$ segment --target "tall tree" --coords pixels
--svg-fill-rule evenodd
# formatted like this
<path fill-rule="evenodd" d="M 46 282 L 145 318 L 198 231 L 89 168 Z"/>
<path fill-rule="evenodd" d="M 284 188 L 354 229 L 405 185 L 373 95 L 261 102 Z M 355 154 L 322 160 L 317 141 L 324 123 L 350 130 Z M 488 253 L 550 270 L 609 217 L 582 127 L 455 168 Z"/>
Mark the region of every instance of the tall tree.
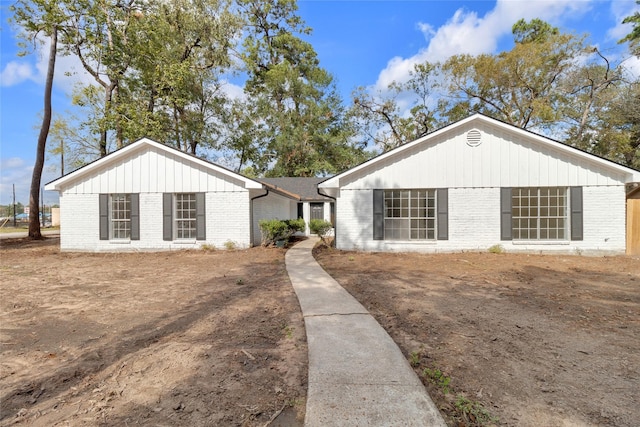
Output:
<path fill-rule="evenodd" d="M 620 40 L 621 43 L 628 42 L 632 51 L 635 55 L 640 57 L 640 12 L 636 11 L 635 13 L 627 17 L 623 20 L 623 24 L 632 24 L 632 29 L 630 33 Z M 640 0 L 636 0 L 636 3 L 640 5 Z"/>
<path fill-rule="evenodd" d="M 587 45 L 584 37 L 561 33 L 558 29 L 541 20 L 520 21 L 513 25 L 514 46 L 511 50 L 491 55 L 457 55 L 442 63 L 432 64 L 427 62 L 418 65 L 406 83 L 392 83 L 384 93 L 372 94 L 362 88 L 354 94 L 354 104 L 351 110 L 360 134 L 368 137 L 379 147 L 386 150 L 414 139 L 437 126 L 459 120 L 474 112 L 480 112 L 519 127 L 545 133 L 568 144 L 633 167 L 640 163 L 640 127 L 638 81 L 629 80 L 628 74 L 620 64 L 613 63 L 597 49 Z"/>
<path fill-rule="evenodd" d="M 435 103 L 433 97 L 435 87 L 437 86 L 434 73 L 436 66 L 428 63 L 416 65 L 410 73 L 410 78 L 405 84 L 392 83 L 383 91 L 373 94 L 363 87 L 357 89 L 352 95 L 353 104 L 349 112 L 349 117 L 356 128 L 356 133 L 359 137 L 372 142 L 384 152 L 423 136 L 430 132 L 437 124 Z"/>
<path fill-rule="evenodd" d="M 513 49 L 496 55 L 485 54 L 476 56 L 466 55 L 455 55 L 443 64 L 442 68 L 449 82 L 448 91 L 456 97 L 453 103 L 461 101 L 468 103 L 473 110 L 492 116 L 519 127 L 545 129 L 559 120 L 560 107 L 564 100 L 564 94 L 559 85 L 563 77 L 575 64 L 575 58 L 580 56 L 585 52 L 584 38 L 568 34 L 560 34 L 557 29 L 534 20 L 530 24 L 520 21 L 514 25 L 514 38 L 516 42 Z"/>
<path fill-rule="evenodd" d="M 33 239 L 42 239 L 40 224 L 40 193 L 41 179 L 44 166 L 47 140 L 51 123 L 52 111 L 51 99 L 56 60 L 58 49 L 58 35 L 61 28 L 67 21 L 67 15 L 64 9 L 59 7 L 58 2 L 54 0 L 23 0 L 10 7 L 14 14 L 13 20 L 23 31 L 21 35 L 27 40 L 31 39 L 35 42 L 41 33 L 48 38 L 50 45 L 44 92 L 44 107 L 43 118 L 37 142 L 36 155 L 30 188 L 29 213 L 29 227 L 28 236 Z"/>
<path fill-rule="evenodd" d="M 102 89 L 104 94 L 102 118 L 99 128 L 100 142 L 100 155 L 105 156 L 108 152 L 108 133 L 112 128 L 107 124 L 113 120 L 117 149 L 123 146 L 122 124 L 119 116 L 115 114 L 118 104 L 121 81 L 130 66 L 136 47 L 131 38 L 135 33 L 137 18 L 143 13 L 140 8 L 146 3 L 139 4 L 134 0 L 62 0 L 63 3 L 67 3 L 74 12 L 72 21 L 73 29 L 63 41 L 79 59 L 85 69 Z"/>
<path fill-rule="evenodd" d="M 139 72 L 130 82 L 146 102 L 146 114 L 162 122 L 163 140 L 195 155 L 198 146 L 215 147 L 219 138 L 218 129 L 227 101 L 221 76 L 234 68 L 229 53 L 234 47 L 242 26 L 242 20 L 230 10 L 230 4 L 225 0 L 174 0 L 170 2 L 157 2 L 142 21 L 145 34 L 145 45 L 141 46 L 135 64 Z"/>
<path fill-rule="evenodd" d="M 248 76 L 244 91 L 256 106 L 255 110 L 258 120 L 265 125 L 266 137 L 260 141 L 265 145 L 253 151 L 270 160 L 252 159 L 254 164 L 270 176 L 310 176 L 335 172 L 339 169 L 358 162 L 363 150 L 350 142 L 349 128 L 346 124 L 342 103 L 336 92 L 332 76 L 320 66 L 316 53 L 311 45 L 300 37 L 310 35 L 311 30 L 296 13 L 297 7 L 295 0 L 237 0 L 247 24 L 242 56 Z"/>

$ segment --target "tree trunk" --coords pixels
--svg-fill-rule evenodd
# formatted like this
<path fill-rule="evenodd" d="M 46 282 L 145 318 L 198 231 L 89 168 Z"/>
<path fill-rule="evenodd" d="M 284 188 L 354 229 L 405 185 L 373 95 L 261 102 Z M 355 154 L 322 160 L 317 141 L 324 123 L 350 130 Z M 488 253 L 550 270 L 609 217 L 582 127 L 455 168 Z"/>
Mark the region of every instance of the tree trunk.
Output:
<path fill-rule="evenodd" d="M 107 123 L 109 120 L 113 87 L 111 84 L 105 86 L 105 107 L 104 116 Z M 107 136 L 108 132 L 107 129 L 107 125 L 103 125 L 104 127 L 100 132 L 100 139 L 99 143 L 100 151 L 100 157 L 105 157 L 107 154 Z"/>
<path fill-rule="evenodd" d="M 119 111 L 117 111 L 119 103 L 119 80 L 117 80 L 113 83 L 114 89 L 112 101 L 112 109 L 115 106 L 116 111 L 115 116 L 116 140 L 116 146 L 118 150 L 124 146 L 123 129 L 122 130 L 121 116 Z"/>
<path fill-rule="evenodd" d="M 54 25 L 51 34 L 51 43 L 44 97 L 44 111 L 42 124 L 38 138 L 36 158 L 33 171 L 30 192 L 29 235 L 30 239 L 42 239 L 40 226 L 39 209 L 41 178 L 45 159 L 46 143 L 50 127 L 52 114 L 51 99 L 57 49 L 57 26 Z"/>

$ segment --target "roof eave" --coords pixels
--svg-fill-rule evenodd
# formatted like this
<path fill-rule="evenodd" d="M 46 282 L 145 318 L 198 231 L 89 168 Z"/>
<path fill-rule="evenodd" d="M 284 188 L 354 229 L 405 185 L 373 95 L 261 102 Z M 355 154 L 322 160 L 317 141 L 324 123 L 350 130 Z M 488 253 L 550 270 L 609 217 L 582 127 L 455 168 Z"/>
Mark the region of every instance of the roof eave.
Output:
<path fill-rule="evenodd" d="M 201 159 L 184 152 L 154 141 L 148 138 L 143 138 L 135 142 L 68 174 L 50 182 L 45 185 L 44 189 L 48 191 L 61 191 L 65 185 L 79 178 L 97 168 L 102 167 L 116 161 L 125 156 L 131 151 L 137 150 L 141 145 L 148 145 L 176 155 L 186 160 L 190 161 L 234 179 L 242 181 L 246 189 L 263 189 L 262 183 L 247 177 L 210 162 Z"/>
<path fill-rule="evenodd" d="M 578 157 L 590 162 L 596 163 L 606 168 L 612 169 L 627 175 L 628 182 L 640 181 L 640 172 L 612 161 L 602 158 L 580 150 L 560 142 L 504 122 L 489 117 L 482 114 L 476 113 L 466 118 L 446 126 L 420 138 L 381 154 L 346 171 L 318 184 L 318 188 L 339 188 L 340 184 L 340 179 L 348 176 L 358 171 L 371 166 L 390 157 L 395 156 L 424 142 L 438 137 L 438 136 L 474 121 L 479 121 L 491 125 L 497 126 L 507 131 L 514 132 L 525 138 L 533 139 L 543 144 L 551 146 L 572 156 Z"/>

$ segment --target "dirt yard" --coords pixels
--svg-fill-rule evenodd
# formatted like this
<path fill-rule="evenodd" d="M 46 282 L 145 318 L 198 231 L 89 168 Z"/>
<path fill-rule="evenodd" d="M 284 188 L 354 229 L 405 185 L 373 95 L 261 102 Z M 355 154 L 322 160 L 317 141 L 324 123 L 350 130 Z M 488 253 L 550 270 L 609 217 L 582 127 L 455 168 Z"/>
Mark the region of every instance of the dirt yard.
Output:
<path fill-rule="evenodd" d="M 307 374 L 307 350 L 303 320 L 284 266 L 284 250 L 258 248 L 240 251 L 202 251 L 114 254 L 81 254 L 59 253 L 57 238 L 33 243 L 20 240 L 3 240 L 0 244 L 1 299 L 0 326 L 0 425 L 66 426 L 123 425 L 189 425 L 262 426 L 272 421 L 270 426 L 300 426 L 304 417 Z"/>
<path fill-rule="evenodd" d="M 520 426 L 640 426 L 640 258 L 622 257 L 597 258 L 573 256 L 538 256 L 480 253 L 440 254 L 436 255 L 360 253 L 316 248 L 316 257 L 328 272 L 369 309 L 407 355 L 451 426 L 497 425 Z"/>

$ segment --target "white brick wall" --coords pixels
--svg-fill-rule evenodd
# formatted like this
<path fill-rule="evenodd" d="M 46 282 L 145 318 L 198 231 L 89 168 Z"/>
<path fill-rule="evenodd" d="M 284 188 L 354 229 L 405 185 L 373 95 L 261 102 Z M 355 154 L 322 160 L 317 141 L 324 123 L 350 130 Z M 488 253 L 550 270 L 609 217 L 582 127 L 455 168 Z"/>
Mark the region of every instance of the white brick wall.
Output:
<path fill-rule="evenodd" d="M 206 201 L 207 211 L 207 243 L 213 244 L 218 248 L 224 248 L 224 244 L 228 241 L 234 242 L 236 246 L 245 248 L 251 246 L 250 233 L 251 222 L 250 217 L 250 201 L 248 192 L 215 192 L 213 193 L 207 193 Z"/>
<path fill-rule="evenodd" d="M 60 236 L 60 244 L 61 250 L 71 250 L 94 251 L 98 250 L 99 236 L 99 198 L 98 194 L 61 194 L 60 199 L 61 231 Z"/>
<path fill-rule="evenodd" d="M 598 253 L 625 253 L 625 212 L 626 206 L 624 186 L 593 186 L 583 188 L 583 203 L 584 241 L 568 241 L 561 244 L 523 244 L 516 242 L 500 240 L 500 188 L 449 188 L 449 240 L 421 242 L 417 241 L 403 242 L 375 241 L 372 237 L 372 190 L 341 190 L 337 208 L 337 248 L 348 250 L 450 252 L 470 250 L 483 252 L 493 245 L 500 244 L 507 252 L 527 252 Z"/>
<path fill-rule="evenodd" d="M 106 240 L 99 240 L 99 194 L 63 194 L 60 199 L 61 207 L 61 250 L 68 251 L 123 251 L 197 249 L 203 244 L 213 245 L 217 248 L 224 249 L 225 242 L 233 242 L 236 247 L 250 247 L 250 204 L 248 191 L 232 191 L 228 192 L 206 192 L 206 241 L 163 241 L 163 220 L 162 193 L 140 193 L 140 240 L 121 242 Z"/>

